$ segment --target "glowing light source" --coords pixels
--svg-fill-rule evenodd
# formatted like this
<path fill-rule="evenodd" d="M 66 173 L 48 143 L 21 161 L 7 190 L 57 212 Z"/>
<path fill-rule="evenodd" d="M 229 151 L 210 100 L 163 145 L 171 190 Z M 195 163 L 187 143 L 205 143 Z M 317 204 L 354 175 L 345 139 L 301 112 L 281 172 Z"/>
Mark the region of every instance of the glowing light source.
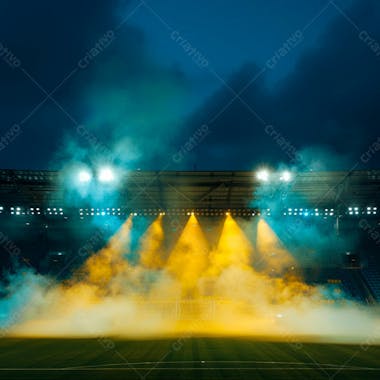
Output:
<path fill-rule="evenodd" d="M 92 177 L 92 175 L 90 171 L 86 170 L 81 170 L 78 174 L 78 176 L 79 182 L 83 183 L 87 183 L 91 181 Z"/>
<path fill-rule="evenodd" d="M 100 169 L 98 175 L 98 179 L 100 182 L 107 183 L 112 182 L 115 180 L 115 176 L 114 172 L 111 168 L 107 167 L 105 167 Z"/>
<path fill-rule="evenodd" d="M 281 173 L 280 180 L 283 182 L 290 182 L 292 178 L 292 174 L 288 171 L 284 171 Z"/>
<path fill-rule="evenodd" d="M 268 170 L 264 169 L 263 169 L 259 171 L 258 171 L 256 175 L 257 179 L 263 182 L 267 182 L 269 179 L 269 174 Z"/>

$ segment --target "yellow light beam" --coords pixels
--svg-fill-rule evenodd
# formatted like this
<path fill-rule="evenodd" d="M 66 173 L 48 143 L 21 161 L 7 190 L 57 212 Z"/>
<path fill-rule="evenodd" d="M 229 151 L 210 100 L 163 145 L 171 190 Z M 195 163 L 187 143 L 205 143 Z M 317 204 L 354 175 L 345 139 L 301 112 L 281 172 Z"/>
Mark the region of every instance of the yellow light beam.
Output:
<path fill-rule="evenodd" d="M 208 265 L 209 244 L 206 239 L 199 223 L 195 215 L 191 215 L 188 220 L 182 232 L 169 257 L 166 267 L 169 273 L 171 273 L 181 284 L 183 295 L 190 296 L 195 296 L 198 292 L 198 282 Z"/>
<path fill-rule="evenodd" d="M 162 245 L 164 237 L 164 232 L 162 222 L 162 215 L 159 215 L 155 220 L 149 227 L 145 233 L 140 240 L 140 262 L 143 267 L 150 269 L 159 269 L 164 266 L 163 253 L 163 249 Z"/>
<path fill-rule="evenodd" d="M 214 276 L 219 274 L 224 269 L 231 266 L 248 266 L 250 263 L 253 247 L 251 243 L 247 238 L 245 234 L 231 215 L 228 214 L 226 217 L 216 251 L 212 252 L 211 257 L 211 266 L 208 274 Z"/>
<path fill-rule="evenodd" d="M 264 219 L 260 219 L 257 226 L 257 241 L 256 245 L 260 260 L 266 267 L 266 272 L 270 272 L 279 273 L 284 269 L 292 266 L 296 263 L 290 252 L 286 250 L 280 239 L 269 225 Z"/>
<path fill-rule="evenodd" d="M 91 284 L 104 287 L 105 285 L 109 284 L 112 278 L 120 274 L 125 273 L 128 267 L 128 263 L 124 256 L 124 255 L 130 251 L 130 245 L 132 224 L 132 216 L 129 216 L 128 218 L 116 233 L 110 239 L 107 245 L 95 254 L 87 259 L 81 271 L 85 273 L 85 281 Z"/>

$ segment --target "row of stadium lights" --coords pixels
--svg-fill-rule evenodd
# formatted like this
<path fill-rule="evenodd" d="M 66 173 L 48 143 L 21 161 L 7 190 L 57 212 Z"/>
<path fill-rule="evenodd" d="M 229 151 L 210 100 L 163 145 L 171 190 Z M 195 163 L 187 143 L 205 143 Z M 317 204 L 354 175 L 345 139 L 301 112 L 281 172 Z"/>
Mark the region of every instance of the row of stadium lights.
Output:
<path fill-rule="evenodd" d="M 368 206 L 364 212 L 364 210 L 360 210 L 359 212 L 359 207 L 349 207 L 348 210 L 348 214 L 351 215 L 359 215 L 359 213 L 369 215 L 376 215 L 377 213 L 377 207 L 372 207 Z"/>
<path fill-rule="evenodd" d="M 97 172 L 97 180 L 102 183 L 110 183 L 114 181 L 116 177 L 113 169 L 109 167 L 101 167 Z M 78 172 L 78 178 L 79 182 L 83 184 L 90 183 L 93 179 L 94 175 L 92 171 L 88 169 L 83 169 Z"/>
<path fill-rule="evenodd" d="M 334 216 L 334 210 L 333 208 L 327 209 L 329 208 L 321 209 L 316 208 L 314 209 L 310 210 L 306 208 L 289 208 L 282 214 L 286 216 L 288 215 L 291 216 L 306 216 L 304 217 L 313 216 Z"/>
<path fill-rule="evenodd" d="M 290 182 L 293 177 L 291 172 L 286 170 L 279 173 L 272 173 L 266 169 L 262 169 L 258 171 L 257 170 L 256 175 L 257 179 L 262 182 L 267 182 L 275 176 L 282 182 Z M 102 167 L 97 171 L 96 176 L 98 181 L 104 183 L 109 183 L 115 181 L 116 177 L 114 170 L 110 167 Z M 80 183 L 89 183 L 93 180 L 94 175 L 92 171 L 88 169 L 83 169 L 78 172 L 77 176 Z"/>
<path fill-rule="evenodd" d="M 293 177 L 293 176 L 291 172 L 286 170 L 279 173 L 272 173 L 268 170 L 266 169 L 262 169 L 256 172 L 256 178 L 261 182 L 268 182 L 272 179 L 278 179 L 282 182 L 286 183 L 292 181 Z"/>
<path fill-rule="evenodd" d="M 272 173 L 266 169 L 262 169 L 258 171 L 257 170 L 256 175 L 257 179 L 262 182 L 267 182 L 275 176 L 282 182 L 289 182 L 292 180 L 293 176 L 291 172 L 286 170 L 279 173 Z M 116 178 L 115 172 L 112 168 L 108 167 L 103 167 L 98 170 L 96 177 L 98 181 L 104 183 L 108 183 L 113 182 Z M 78 172 L 78 179 L 80 183 L 87 183 L 91 182 L 94 176 L 93 172 L 88 169 L 83 169 Z"/>
<path fill-rule="evenodd" d="M 35 208 L 33 207 L 25 209 L 20 207 L 10 207 L 10 214 L 13 215 L 41 215 L 42 213 L 46 215 L 63 215 L 63 209 L 61 208 L 47 208 L 45 213 L 38 207 Z M 2 212 L 4 207 L 0 207 L 0 211 Z"/>
<path fill-rule="evenodd" d="M 239 209 L 235 210 L 215 209 L 214 210 L 206 209 L 191 210 L 187 209 L 173 209 L 165 211 L 154 209 L 143 209 L 138 211 L 130 212 L 130 215 L 136 216 L 157 215 L 179 215 L 188 216 L 192 215 L 203 216 L 220 216 L 224 215 L 243 216 L 258 216 L 262 215 L 271 216 L 271 209 L 268 208 L 261 211 L 250 209 Z M 53 207 L 44 209 L 37 207 L 24 208 L 20 207 L 10 207 L 10 215 L 50 215 L 63 216 L 64 212 L 63 208 Z M 283 213 L 284 216 L 302 216 L 306 217 L 311 216 L 334 216 L 336 211 L 332 208 L 317 208 L 313 209 L 303 208 L 288 208 Z M 82 218 L 86 216 L 120 216 L 129 213 L 119 208 L 79 208 L 79 216 Z M 361 209 L 357 206 L 347 207 L 347 214 L 352 216 L 365 215 L 377 215 L 377 206 L 369 206 Z M 3 206 L 0 206 L 0 214 L 4 213 L 5 210 Z"/>
<path fill-rule="evenodd" d="M 121 209 L 119 208 L 96 208 L 82 209 L 82 207 L 79 211 L 79 214 L 82 219 L 85 216 L 99 216 L 122 215 Z"/>
<path fill-rule="evenodd" d="M 327 209 L 329 208 L 321 209 L 316 208 L 310 210 L 306 208 L 288 208 L 282 215 L 297 216 L 334 216 L 335 212 L 333 208 Z M 360 208 L 357 206 L 353 207 L 348 207 L 346 214 L 351 215 L 377 215 L 377 207 L 373 206 L 369 206 L 365 208 Z"/>
<path fill-rule="evenodd" d="M 202 216 L 221 216 L 226 215 L 251 216 L 260 215 L 260 211 L 255 211 L 251 209 L 244 209 L 229 211 L 225 211 L 225 209 L 217 209 L 213 210 L 205 209 L 196 210 L 180 209 L 173 209 L 165 211 L 154 209 L 144 209 L 128 213 L 131 216 L 147 216 L 158 215 L 162 216 L 167 215 L 176 215 L 189 216 L 193 215 Z M 79 214 L 82 219 L 85 216 L 95 216 L 118 215 L 123 215 L 128 214 L 119 208 L 91 208 L 87 209 L 80 209 Z M 265 214 L 270 215 L 270 211 L 268 208 Z"/>

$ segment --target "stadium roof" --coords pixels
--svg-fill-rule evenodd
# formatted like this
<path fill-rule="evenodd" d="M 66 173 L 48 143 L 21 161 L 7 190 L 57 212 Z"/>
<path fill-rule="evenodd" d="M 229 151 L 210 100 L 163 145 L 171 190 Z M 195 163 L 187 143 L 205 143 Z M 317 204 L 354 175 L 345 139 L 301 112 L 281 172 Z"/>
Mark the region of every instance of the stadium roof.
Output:
<path fill-rule="evenodd" d="M 170 208 L 215 209 L 233 209 L 253 207 L 264 198 L 273 197 L 275 191 L 283 199 L 284 205 L 301 206 L 305 204 L 317 207 L 335 207 L 351 205 L 380 205 L 380 170 L 372 171 L 307 172 L 294 174 L 291 182 L 281 184 L 273 172 L 273 179 L 264 184 L 257 179 L 254 172 L 240 171 L 129 171 L 120 178 L 118 186 L 112 196 L 117 199 L 118 206 L 130 209 L 166 209 Z M 0 170 L 0 205 L 5 206 L 16 205 L 25 206 L 58 205 L 67 204 L 67 189 L 63 186 L 65 173 L 56 171 Z M 93 201 L 82 199 L 85 204 Z"/>

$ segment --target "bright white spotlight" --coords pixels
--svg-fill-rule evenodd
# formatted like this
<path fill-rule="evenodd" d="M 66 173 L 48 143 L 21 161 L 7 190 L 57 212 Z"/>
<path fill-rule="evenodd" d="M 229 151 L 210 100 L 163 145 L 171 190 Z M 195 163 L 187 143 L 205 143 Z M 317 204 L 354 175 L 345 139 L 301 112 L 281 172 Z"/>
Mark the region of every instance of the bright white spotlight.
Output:
<path fill-rule="evenodd" d="M 280 180 L 284 182 L 290 182 L 292 178 L 292 176 L 290 172 L 288 171 L 283 171 L 280 177 Z"/>
<path fill-rule="evenodd" d="M 259 171 L 258 171 L 256 175 L 258 180 L 265 182 L 267 182 L 269 179 L 269 174 L 268 170 L 264 169 L 263 169 Z"/>
<path fill-rule="evenodd" d="M 91 181 L 92 177 L 92 175 L 90 171 L 87 170 L 83 170 L 79 172 L 78 176 L 79 182 L 83 183 L 87 183 Z"/>
<path fill-rule="evenodd" d="M 115 175 L 112 169 L 108 167 L 106 167 L 100 169 L 98 175 L 98 179 L 100 182 L 107 183 L 114 181 L 115 177 Z"/>

